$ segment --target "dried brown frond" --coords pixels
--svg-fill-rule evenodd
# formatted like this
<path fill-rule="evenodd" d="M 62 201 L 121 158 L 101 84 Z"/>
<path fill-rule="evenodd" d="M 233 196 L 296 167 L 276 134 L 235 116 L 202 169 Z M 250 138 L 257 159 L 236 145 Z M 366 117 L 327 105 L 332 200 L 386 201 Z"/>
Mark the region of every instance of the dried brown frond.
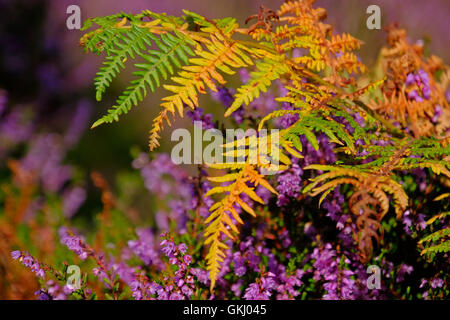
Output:
<path fill-rule="evenodd" d="M 445 96 L 445 92 L 448 87 L 448 81 L 449 67 L 443 64 L 442 60 L 434 56 L 427 58 L 423 56 L 423 47 L 420 43 L 410 44 L 407 40 L 406 32 L 395 25 L 391 25 L 387 29 L 388 34 L 387 41 L 389 46 L 381 49 L 381 65 L 388 79 L 382 87 L 383 101 L 371 102 L 370 107 L 388 118 L 400 123 L 404 127 L 410 125 L 414 137 L 428 136 L 445 134 L 446 129 L 450 127 L 450 123 L 445 116 L 438 120 L 439 127 L 433 117 L 440 107 L 442 113 L 446 114 L 450 112 L 448 103 Z M 418 75 L 419 72 L 425 73 L 429 81 L 429 93 L 425 94 L 426 85 L 417 81 L 415 83 L 407 82 L 408 75 Z M 436 76 L 438 71 L 444 74 L 437 81 Z"/>

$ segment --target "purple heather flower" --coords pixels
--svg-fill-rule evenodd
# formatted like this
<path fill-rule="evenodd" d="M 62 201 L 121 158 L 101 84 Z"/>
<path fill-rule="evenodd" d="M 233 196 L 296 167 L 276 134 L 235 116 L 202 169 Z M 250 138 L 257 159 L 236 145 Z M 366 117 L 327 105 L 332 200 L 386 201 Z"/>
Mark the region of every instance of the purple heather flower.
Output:
<path fill-rule="evenodd" d="M 189 298 L 193 295 L 193 290 L 188 286 L 186 285 L 181 288 L 183 294 Z"/>
<path fill-rule="evenodd" d="M 62 205 L 63 211 L 65 216 L 70 219 L 78 210 L 85 200 L 87 195 L 85 189 L 84 189 L 80 187 L 75 187 L 65 191 L 63 194 Z"/>
<path fill-rule="evenodd" d="M 185 114 L 189 117 L 190 117 L 195 125 L 201 124 L 201 128 L 205 130 L 214 128 L 213 118 L 213 114 L 207 114 L 203 115 L 203 109 L 201 108 L 197 108 L 194 110 L 190 110 Z"/>
<path fill-rule="evenodd" d="M 423 70 L 424 69 L 419 69 L 418 74 L 419 77 L 422 83 L 427 86 L 429 85 L 429 78 L 428 73 Z"/>
<path fill-rule="evenodd" d="M 23 258 L 23 259 L 22 263 L 27 267 L 31 267 L 34 261 L 32 257 L 28 255 L 25 255 Z"/>
<path fill-rule="evenodd" d="M 268 300 L 272 294 L 272 290 L 274 290 L 276 286 L 275 278 L 274 280 L 275 275 L 269 272 L 266 276 L 261 277 L 260 283 L 251 283 L 245 291 L 243 298 L 247 300 Z"/>
<path fill-rule="evenodd" d="M 240 279 L 235 283 L 231 285 L 231 290 L 234 294 L 236 297 L 240 297 L 240 296 L 242 292 L 242 285 L 243 281 Z"/>
<path fill-rule="evenodd" d="M 422 88 L 422 92 L 423 96 L 426 100 L 429 100 L 431 96 L 431 91 L 430 87 L 426 86 Z"/>
<path fill-rule="evenodd" d="M 18 250 L 14 251 L 13 252 L 12 250 L 11 255 L 14 260 L 16 260 L 21 256 L 21 252 Z"/>
<path fill-rule="evenodd" d="M 302 181 L 301 176 L 303 172 L 301 168 L 298 165 L 294 164 L 290 170 L 280 175 L 277 179 L 278 183 L 277 190 L 279 194 L 277 204 L 280 206 L 284 205 L 288 203 L 290 198 L 295 198 L 299 196 L 301 189 L 301 183 Z"/>
<path fill-rule="evenodd" d="M 183 255 L 187 250 L 187 246 L 183 243 L 182 243 L 178 245 L 178 249 Z"/>
<path fill-rule="evenodd" d="M 434 288 L 439 288 L 443 287 L 444 283 L 444 280 L 440 278 L 436 278 L 431 281 L 431 287 Z"/>
<path fill-rule="evenodd" d="M 10 148 L 16 145 L 29 139 L 33 129 L 28 116 L 25 108 L 17 107 L 9 113 L 3 116 L 0 122 L 0 143 L 1 149 L 6 148 Z M 4 105 L 3 109 L 7 108 Z M 2 114 L 4 111 L 2 109 Z"/>
<path fill-rule="evenodd" d="M 405 84 L 406 86 L 410 86 L 414 84 L 415 82 L 414 74 L 413 73 L 409 73 L 406 78 Z"/>
<path fill-rule="evenodd" d="M 188 265 L 192 262 L 192 257 L 189 255 L 185 255 L 183 258 L 185 264 Z"/>
<path fill-rule="evenodd" d="M 51 300 L 51 296 L 47 293 L 44 291 L 40 289 L 41 290 L 36 291 L 35 294 L 35 295 L 39 296 L 37 298 L 37 300 L 43 300 L 43 301 L 47 300 Z"/>
<path fill-rule="evenodd" d="M 86 100 L 81 100 L 76 109 L 69 127 L 66 132 L 64 137 L 65 143 L 69 145 L 73 145 L 78 142 L 78 141 L 86 129 L 89 121 L 92 107 L 90 102 Z"/>
<path fill-rule="evenodd" d="M 277 119 L 276 119 L 275 123 L 280 127 L 284 129 L 289 127 L 299 120 L 299 115 L 297 114 L 287 114 Z M 286 110 L 293 110 L 294 108 L 290 105 L 286 103 L 283 103 L 281 109 Z"/>
<path fill-rule="evenodd" d="M 89 255 L 89 253 L 85 245 L 83 240 L 79 237 L 75 235 L 72 236 L 68 234 L 66 228 L 62 227 L 59 231 L 60 240 L 62 244 L 66 245 L 69 249 L 70 250 L 77 254 L 82 260 L 85 260 Z"/>
<path fill-rule="evenodd" d="M 413 90 L 408 93 L 408 98 L 414 100 L 418 102 L 422 102 L 423 101 L 422 97 L 419 96 L 417 90 Z"/>
<path fill-rule="evenodd" d="M 161 243 L 161 251 L 168 257 L 172 257 L 172 256 L 175 251 L 176 246 L 175 245 L 172 241 L 164 239 Z"/>
<path fill-rule="evenodd" d="M 12 254 L 13 259 L 17 260 L 17 259 L 25 266 L 31 269 L 36 275 L 36 276 L 40 278 L 44 278 L 45 274 L 45 272 L 40 263 L 36 260 L 27 252 L 14 251 L 10 253 Z"/>
<path fill-rule="evenodd" d="M 434 115 L 431 122 L 436 123 L 442 114 L 443 112 L 442 107 L 440 105 L 436 105 L 434 111 Z"/>
<path fill-rule="evenodd" d="M 158 154 L 153 161 L 149 161 L 147 154 L 141 153 L 133 162 L 133 167 L 140 170 L 145 186 L 151 193 L 160 198 L 168 201 L 170 210 L 167 212 L 163 210 L 158 210 L 155 216 L 158 228 L 163 231 L 168 231 L 170 225 L 169 221 L 174 221 L 178 232 L 182 234 L 187 231 L 186 224 L 189 219 L 188 211 L 196 208 L 199 196 L 196 192 L 187 172 L 173 163 L 167 153 Z"/>
<path fill-rule="evenodd" d="M 206 285 L 209 283 L 209 272 L 205 270 L 198 268 L 191 268 L 190 271 L 190 273 L 194 276 L 202 283 Z"/>
<path fill-rule="evenodd" d="M 150 229 L 143 228 L 135 230 L 138 236 L 138 240 L 132 240 L 128 241 L 128 246 L 134 254 L 135 254 L 147 265 L 154 264 L 158 264 L 159 262 L 158 252 L 155 249 L 154 236 Z"/>
<path fill-rule="evenodd" d="M 233 89 L 230 89 L 223 86 L 219 87 L 217 92 L 212 92 L 212 98 L 221 103 L 227 108 L 231 106 L 234 100 L 233 93 L 234 95 L 234 93 Z"/>
<path fill-rule="evenodd" d="M 54 192 L 59 191 L 66 182 L 70 179 L 72 172 L 71 166 L 66 165 L 62 165 L 66 150 L 64 148 L 60 136 L 56 134 L 45 134 L 37 136 L 31 143 L 31 146 L 26 156 L 21 161 L 25 170 L 38 174 L 45 190 Z"/>
<path fill-rule="evenodd" d="M 405 264 L 401 264 L 397 272 L 396 279 L 396 283 L 401 282 L 404 280 L 405 274 L 410 274 L 412 273 L 414 269 L 412 266 Z"/>

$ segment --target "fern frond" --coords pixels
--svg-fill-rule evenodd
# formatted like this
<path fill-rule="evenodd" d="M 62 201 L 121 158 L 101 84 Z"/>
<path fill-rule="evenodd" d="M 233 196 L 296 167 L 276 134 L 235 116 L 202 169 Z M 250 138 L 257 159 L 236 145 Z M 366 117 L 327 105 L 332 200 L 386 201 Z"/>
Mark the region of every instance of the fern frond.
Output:
<path fill-rule="evenodd" d="M 315 196 L 331 188 L 336 187 L 341 184 L 350 184 L 362 189 L 364 189 L 373 194 L 380 199 L 386 199 L 386 197 L 379 192 L 392 195 L 394 202 L 394 206 L 398 219 L 407 207 L 408 201 L 408 197 L 400 184 L 395 181 L 389 176 L 379 175 L 377 173 L 364 170 L 359 170 L 356 168 L 319 165 L 311 165 L 304 168 L 305 169 L 313 169 L 315 170 L 328 171 L 315 178 L 311 179 L 311 183 L 304 188 L 302 192 Z M 383 210 L 387 212 L 389 204 L 382 200 L 380 204 Z"/>
<path fill-rule="evenodd" d="M 131 85 L 127 88 L 117 100 L 115 105 L 109 110 L 107 115 L 98 120 L 93 126 L 94 127 L 106 122 L 109 123 L 117 120 L 120 115 L 127 112 L 147 95 L 148 88 L 153 92 L 156 87 L 160 87 L 161 79 L 167 80 L 168 76 L 174 73 L 174 68 L 180 68 L 182 63 L 186 64 L 189 56 L 195 55 L 189 46 L 194 47 L 198 45 L 188 37 L 179 32 L 161 34 L 159 38 L 139 27 L 132 26 L 132 35 L 129 40 L 126 40 L 121 50 L 128 52 L 134 52 L 144 59 L 145 63 L 139 63 L 134 66 L 140 70 L 133 73 L 139 78 L 131 81 Z M 97 93 L 100 97 L 105 87 L 104 76 L 96 79 L 101 85 L 98 89 Z M 107 78 L 115 75 L 114 66 L 110 66 L 110 68 L 103 71 Z M 161 51 L 148 49 L 145 53 L 146 46 L 150 47 L 154 43 Z"/>
<path fill-rule="evenodd" d="M 272 81 L 278 78 L 283 74 L 287 73 L 289 70 L 288 66 L 284 63 L 282 58 L 275 58 L 273 59 L 266 59 L 256 64 L 257 71 L 252 72 L 250 75 L 250 79 L 248 83 L 238 88 L 234 98 L 235 98 L 232 104 L 225 113 L 225 116 L 229 116 L 242 105 L 248 105 L 250 102 L 259 97 L 261 92 L 266 92 L 268 87 L 271 85 Z"/>
<path fill-rule="evenodd" d="M 228 193 L 225 197 L 210 208 L 211 213 L 205 222 L 208 225 L 205 231 L 205 245 L 209 245 L 209 250 L 206 257 L 207 263 L 207 270 L 209 270 L 211 282 L 211 290 L 212 292 L 225 255 L 225 251 L 229 247 L 223 242 L 222 234 L 230 239 L 234 239 L 233 233 L 240 233 L 235 224 L 243 224 L 242 219 L 234 207 L 239 206 L 246 212 L 255 217 L 256 213 L 250 206 L 241 199 L 240 195 L 244 193 L 253 200 L 260 203 L 264 203 L 248 184 L 255 186 L 261 185 L 275 194 L 276 192 L 263 177 L 263 176 L 256 171 L 253 165 L 246 164 L 238 172 L 231 175 L 229 174 L 221 178 L 216 178 L 210 179 L 216 182 L 234 181 L 233 183 L 225 187 L 216 187 L 210 190 L 207 195 L 219 193 Z"/>
<path fill-rule="evenodd" d="M 421 255 L 425 255 L 432 260 L 437 253 L 443 253 L 450 252 L 450 228 L 447 226 L 428 235 L 423 238 L 417 243 L 422 246 Z M 434 222 L 442 220 L 446 217 L 450 216 L 450 212 L 443 212 L 434 216 L 427 221 L 427 225 L 432 225 Z M 448 197 L 449 196 L 443 193 L 441 199 Z M 439 197 L 434 200 L 440 200 Z"/>
<path fill-rule="evenodd" d="M 332 35 L 330 40 L 329 38 L 328 43 L 328 47 L 333 49 L 333 51 L 337 53 L 338 52 L 357 50 L 359 49 L 362 43 L 362 41 L 355 38 L 354 37 L 347 33 L 343 33 L 342 35 L 336 34 L 338 35 Z"/>

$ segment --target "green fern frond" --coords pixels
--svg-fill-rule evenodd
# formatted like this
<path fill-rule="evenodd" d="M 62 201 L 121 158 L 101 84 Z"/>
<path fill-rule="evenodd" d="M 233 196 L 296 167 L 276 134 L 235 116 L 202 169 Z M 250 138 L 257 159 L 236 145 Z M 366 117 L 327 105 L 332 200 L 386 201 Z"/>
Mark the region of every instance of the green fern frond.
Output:
<path fill-rule="evenodd" d="M 195 55 L 191 48 L 198 45 L 188 37 L 179 32 L 167 33 L 161 34 L 159 38 L 150 33 L 142 28 L 132 26 L 132 35 L 122 46 L 122 52 L 133 52 L 143 58 L 146 63 L 136 63 L 135 67 L 139 70 L 133 73 L 138 78 L 131 81 L 131 84 L 118 98 L 115 105 L 109 110 L 107 115 L 98 120 L 93 126 L 94 127 L 106 122 L 107 123 L 117 121 L 119 116 L 128 112 L 134 106 L 144 99 L 148 90 L 153 91 L 160 86 L 162 81 L 168 79 L 169 75 L 173 75 L 175 70 L 188 63 L 188 56 Z M 102 73 L 95 81 L 101 85 L 97 89 L 97 93 L 99 97 L 106 87 L 104 79 L 116 74 L 113 63 L 106 69 L 102 71 Z M 159 50 L 146 49 L 154 44 Z"/>
<path fill-rule="evenodd" d="M 418 243 L 422 248 L 421 254 L 426 256 L 430 259 L 434 258 L 436 254 L 441 253 L 445 253 L 450 252 L 450 228 L 447 226 L 428 235 L 422 238 Z M 450 212 L 446 211 L 447 212 L 442 212 L 434 216 L 427 221 L 427 225 L 432 226 L 435 222 L 440 221 L 450 216 Z M 444 194 L 434 200 L 437 201 L 444 199 L 450 196 L 450 194 Z"/>

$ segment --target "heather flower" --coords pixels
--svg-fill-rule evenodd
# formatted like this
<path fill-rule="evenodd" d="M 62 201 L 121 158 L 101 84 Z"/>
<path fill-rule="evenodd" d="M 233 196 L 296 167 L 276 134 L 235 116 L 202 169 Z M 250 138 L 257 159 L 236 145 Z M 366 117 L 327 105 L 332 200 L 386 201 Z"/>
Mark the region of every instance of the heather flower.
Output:
<path fill-rule="evenodd" d="M 425 216 L 422 214 L 417 214 L 413 215 L 410 210 L 406 210 L 403 214 L 402 218 L 402 222 L 404 226 L 404 230 L 407 234 L 411 235 L 412 234 L 411 227 L 413 227 L 414 226 L 416 230 L 422 230 L 426 228 L 427 226 L 425 219 Z"/>
<path fill-rule="evenodd" d="M 35 273 L 37 277 L 42 278 L 44 278 L 45 274 L 44 265 L 42 264 L 31 256 L 28 252 L 14 251 L 10 253 L 12 254 L 11 255 L 14 260 L 18 260 L 25 266 L 29 268 Z"/>
<path fill-rule="evenodd" d="M 32 141 L 30 149 L 25 157 L 21 161 L 23 168 L 28 171 L 36 174 L 39 176 L 45 190 L 54 192 L 59 191 L 62 187 L 71 177 L 72 173 L 72 169 L 70 166 L 62 164 L 66 151 L 63 146 L 60 136 L 55 134 L 38 135 L 35 140 Z"/>
<path fill-rule="evenodd" d="M 241 253 L 239 252 L 235 252 L 233 255 L 234 271 L 237 276 L 239 277 L 244 276 L 247 270 L 245 266 L 245 258 L 241 256 Z"/>
<path fill-rule="evenodd" d="M 185 254 L 187 249 L 187 247 L 184 243 L 180 243 L 182 244 L 179 244 L 177 248 L 178 248 L 178 250 L 182 253 L 180 254 Z"/>
<path fill-rule="evenodd" d="M 137 240 L 128 240 L 128 246 L 134 254 L 135 254 L 147 265 L 154 264 L 159 262 L 159 258 L 158 253 L 155 249 L 154 244 L 154 238 L 153 234 L 150 229 L 140 228 L 136 230 L 138 236 Z"/>
<path fill-rule="evenodd" d="M 17 250 L 12 252 L 11 253 L 11 254 L 14 260 L 16 260 L 21 256 L 21 252 Z"/>
<path fill-rule="evenodd" d="M 208 285 L 209 281 L 209 272 L 205 270 L 198 268 L 191 268 L 189 272 L 194 276 L 196 277 L 198 281 L 199 281 L 205 285 Z"/>
<path fill-rule="evenodd" d="M 172 241 L 166 239 L 162 241 L 161 244 L 162 249 L 160 250 L 168 257 L 172 257 L 172 256 L 175 251 L 176 246 L 175 245 Z"/>
<path fill-rule="evenodd" d="M 440 278 L 436 278 L 431 281 L 431 287 L 434 288 L 439 288 L 443 287 L 444 283 L 444 280 Z"/>
<path fill-rule="evenodd" d="M 83 240 L 79 237 L 75 235 L 71 235 L 67 232 L 66 228 L 62 227 L 64 228 L 60 228 L 59 233 L 61 243 L 65 245 L 72 251 L 78 255 L 82 260 L 85 260 L 90 254 L 90 253 Z"/>
<path fill-rule="evenodd" d="M 204 112 L 202 108 L 197 108 L 194 110 L 189 110 L 186 114 L 187 116 L 191 118 L 194 124 L 197 125 L 201 124 L 201 129 L 206 130 L 214 128 L 213 118 L 213 114 L 203 114 L 203 111 Z"/>
<path fill-rule="evenodd" d="M 40 289 L 41 290 L 36 291 L 35 294 L 35 295 L 39 296 L 37 298 L 37 300 L 52 300 L 50 295 L 44 291 Z"/>
<path fill-rule="evenodd" d="M 442 108 L 440 105 L 437 105 L 435 106 L 434 115 L 432 119 L 432 122 L 435 123 L 438 121 L 442 114 L 443 113 Z"/>
<path fill-rule="evenodd" d="M 409 73 L 407 76 L 405 83 L 406 86 L 410 86 L 414 84 L 415 82 L 415 78 L 413 73 Z"/>
<path fill-rule="evenodd" d="M 277 118 L 276 122 L 277 126 L 278 126 L 284 129 L 289 127 L 299 120 L 299 115 L 297 114 L 286 114 L 279 118 Z M 283 103 L 281 107 L 281 109 L 288 110 L 293 110 L 294 108 L 290 105 L 286 103 Z"/>
<path fill-rule="evenodd" d="M 294 164 L 292 167 L 292 169 L 280 175 L 277 179 L 278 183 L 277 190 L 279 194 L 277 204 L 281 206 L 285 205 L 289 202 L 290 198 L 295 198 L 299 196 L 301 189 L 301 183 L 302 181 L 301 176 L 303 173 L 299 166 Z"/>
<path fill-rule="evenodd" d="M 33 126 L 29 118 L 29 110 L 19 106 L 4 115 L 1 114 L 6 112 L 6 104 L 2 104 L 0 107 L 0 116 L 2 116 L 0 119 L 0 158 L 2 158 L 9 152 L 17 145 L 29 139 L 33 131 Z M 0 103 L 2 99 L 0 95 Z"/>
<path fill-rule="evenodd" d="M 406 274 L 410 274 L 412 273 L 414 268 L 412 266 L 405 264 L 401 264 L 400 267 L 397 272 L 396 277 L 396 282 L 401 282 L 403 281 Z"/>
<path fill-rule="evenodd" d="M 65 215 L 67 218 L 71 218 L 78 210 L 85 200 L 87 195 L 85 189 L 84 189 L 80 187 L 75 187 L 65 191 L 64 192 L 62 196 L 63 198 L 62 208 L 63 206 L 63 211 Z"/>
<path fill-rule="evenodd" d="M 241 78 L 242 83 L 247 83 L 250 79 L 250 74 L 248 70 L 244 68 L 240 68 L 242 69 L 238 69 L 240 70 L 238 71 Z"/>
<path fill-rule="evenodd" d="M 74 145 L 80 138 L 84 132 L 87 128 L 87 125 L 89 121 L 92 107 L 90 102 L 86 100 L 81 100 L 78 105 L 72 118 L 70 125 L 65 133 L 64 142 L 68 145 Z"/>
<path fill-rule="evenodd" d="M 238 280 L 237 282 L 231 285 L 231 290 L 234 294 L 236 297 L 240 297 L 242 290 L 242 285 L 243 281 L 242 280 Z"/>
<path fill-rule="evenodd" d="M 413 90 L 408 93 L 408 98 L 416 101 L 417 102 L 423 102 L 423 98 L 418 94 L 417 90 Z"/>
<path fill-rule="evenodd" d="M 290 238 L 288 230 L 283 230 L 279 236 L 281 241 L 282 247 L 287 248 L 291 245 L 292 242 Z"/>
<path fill-rule="evenodd" d="M 234 92 L 230 89 L 227 88 L 223 86 L 222 86 L 220 87 L 219 87 L 217 92 L 212 92 L 211 95 L 215 100 L 221 103 L 227 108 L 231 106 L 234 100 L 233 96 Z"/>
<path fill-rule="evenodd" d="M 189 265 L 192 261 L 192 257 L 189 255 L 185 255 L 183 258 L 184 261 L 186 265 Z"/>
<path fill-rule="evenodd" d="M 266 276 L 262 276 L 257 283 L 251 283 L 245 291 L 243 298 L 247 300 L 269 300 L 276 285 L 275 279 L 275 275 L 269 272 Z"/>

